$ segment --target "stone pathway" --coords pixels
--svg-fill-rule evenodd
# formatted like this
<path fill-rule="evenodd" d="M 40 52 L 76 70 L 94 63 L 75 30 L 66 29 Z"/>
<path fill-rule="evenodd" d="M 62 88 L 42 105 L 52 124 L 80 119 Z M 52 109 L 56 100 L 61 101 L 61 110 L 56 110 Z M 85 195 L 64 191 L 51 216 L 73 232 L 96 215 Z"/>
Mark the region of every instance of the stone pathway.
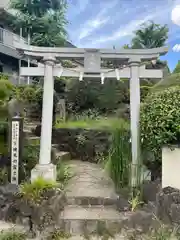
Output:
<path fill-rule="evenodd" d="M 115 231 L 119 230 L 119 222 L 126 219 L 126 217 L 123 213 L 119 213 L 116 209 L 116 205 L 117 197 L 112 180 L 108 176 L 98 165 L 86 162 L 78 161 L 70 161 L 68 164 L 73 175 L 65 189 L 68 201 L 68 205 L 65 208 L 60 217 L 61 226 L 63 226 L 64 231 L 69 232 L 73 235 L 76 235 L 85 233 L 90 234 L 96 232 L 100 223 L 104 229 L 109 229 Z"/>
<path fill-rule="evenodd" d="M 3 231 L 12 231 L 13 230 L 21 232 L 25 232 L 26 231 L 24 227 L 23 226 L 11 223 L 10 222 L 0 221 L 0 232 Z"/>
<path fill-rule="evenodd" d="M 66 189 L 68 199 L 72 198 L 97 199 L 97 198 L 111 200 L 115 201 L 117 200 L 117 196 L 115 192 L 114 186 L 112 181 L 106 173 L 96 164 L 86 162 L 78 161 L 70 161 L 68 164 L 74 176 L 69 182 L 69 183 Z"/>
<path fill-rule="evenodd" d="M 26 135 L 27 140 L 28 139 L 30 143 L 35 145 L 39 145 L 40 148 L 40 137 L 34 135 L 33 130 L 35 130 L 36 126 L 40 124 L 40 122 L 34 122 L 36 121 L 30 122 L 29 122 L 26 120 L 24 124 L 24 128 L 23 130 Z M 62 161 L 70 160 L 71 158 L 70 153 L 68 152 L 59 151 L 58 148 L 58 144 L 52 144 L 52 149 L 54 153 L 56 159 L 52 160 L 53 164 L 57 164 L 57 162 Z"/>

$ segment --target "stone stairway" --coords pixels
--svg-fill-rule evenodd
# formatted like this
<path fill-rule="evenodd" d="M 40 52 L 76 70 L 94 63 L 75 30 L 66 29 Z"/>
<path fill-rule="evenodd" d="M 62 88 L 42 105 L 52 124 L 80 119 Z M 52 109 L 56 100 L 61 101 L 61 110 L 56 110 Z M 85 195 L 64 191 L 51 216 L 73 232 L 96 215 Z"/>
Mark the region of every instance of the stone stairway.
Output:
<path fill-rule="evenodd" d="M 35 129 L 38 124 L 39 126 L 39 122 L 31 122 L 31 123 L 27 121 L 26 120 L 24 124 L 24 128 L 23 130 L 27 139 L 33 143 L 37 145 L 40 145 L 40 137 L 38 137 L 33 134 L 33 130 Z M 65 152 L 61 151 L 58 150 L 58 144 L 52 144 L 52 151 L 54 152 L 56 160 L 59 162 L 59 161 L 63 161 L 70 160 L 71 157 L 69 152 Z"/>
<path fill-rule="evenodd" d="M 89 235 L 98 232 L 100 227 L 104 231 L 109 231 L 115 234 L 119 232 L 121 223 L 127 219 L 124 213 L 119 213 L 116 209 L 116 204 L 118 197 L 115 192 L 113 184 L 111 180 L 103 170 L 96 164 L 86 162 L 76 161 L 71 161 L 68 165 L 75 176 L 70 180 L 65 190 L 66 191 L 67 201 L 68 202 L 60 216 L 60 224 L 61 228 L 73 235 L 81 235 L 85 234 Z"/>

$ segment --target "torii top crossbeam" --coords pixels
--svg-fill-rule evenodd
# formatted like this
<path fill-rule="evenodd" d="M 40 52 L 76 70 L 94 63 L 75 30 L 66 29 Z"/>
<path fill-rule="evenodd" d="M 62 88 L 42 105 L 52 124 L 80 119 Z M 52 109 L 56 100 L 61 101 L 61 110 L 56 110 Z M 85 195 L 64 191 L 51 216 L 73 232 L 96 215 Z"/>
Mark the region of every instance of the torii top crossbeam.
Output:
<path fill-rule="evenodd" d="M 19 43 L 15 43 L 15 47 L 21 51 L 23 51 L 25 55 L 28 55 L 36 57 L 42 57 L 51 55 L 51 56 L 63 59 L 74 58 L 74 59 L 79 58 L 84 58 L 85 53 L 89 52 L 92 53 L 98 53 L 100 54 L 102 59 L 122 59 L 126 60 L 131 58 L 133 54 L 133 56 L 141 56 L 142 61 L 143 60 L 148 60 L 155 59 L 161 55 L 163 55 L 167 53 L 168 49 L 167 47 L 154 48 L 150 49 L 122 49 L 107 49 L 85 48 L 74 48 L 52 47 L 38 47 Z"/>
<path fill-rule="evenodd" d="M 127 67 L 123 70 L 118 71 L 116 68 L 116 72 L 111 73 L 115 69 L 106 69 L 102 68 L 101 64 L 102 60 L 115 60 L 120 61 L 121 65 L 127 64 L 127 62 L 141 62 L 156 59 L 161 55 L 164 55 L 167 51 L 167 47 L 148 49 L 103 49 L 81 48 L 62 48 L 42 47 L 38 47 L 19 43 L 15 43 L 16 48 L 23 54 L 30 57 L 33 57 L 39 60 L 44 59 L 53 58 L 57 60 L 79 60 L 79 59 L 83 60 L 84 66 L 85 67 L 81 67 L 72 69 L 65 68 L 62 74 L 62 67 L 56 66 L 54 70 L 54 76 L 58 76 L 61 72 L 61 76 L 72 77 L 79 77 L 80 73 L 83 73 L 83 77 L 101 77 L 97 74 L 105 74 L 105 78 L 117 78 L 118 80 L 125 77 L 129 78 L 130 74 L 129 68 Z M 146 70 L 142 67 L 139 74 L 140 78 L 147 78 L 145 77 L 154 78 L 162 78 L 162 71 L 156 70 L 152 71 L 150 70 Z M 21 68 L 20 74 L 23 76 L 32 76 L 32 68 Z M 43 68 L 39 66 L 39 68 L 33 70 L 34 74 L 36 73 L 36 76 L 42 76 Z M 57 70 L 61 68 L 61 71 Z M 87 75 L 87 73 L 90 74 L 92 75 Z"/>

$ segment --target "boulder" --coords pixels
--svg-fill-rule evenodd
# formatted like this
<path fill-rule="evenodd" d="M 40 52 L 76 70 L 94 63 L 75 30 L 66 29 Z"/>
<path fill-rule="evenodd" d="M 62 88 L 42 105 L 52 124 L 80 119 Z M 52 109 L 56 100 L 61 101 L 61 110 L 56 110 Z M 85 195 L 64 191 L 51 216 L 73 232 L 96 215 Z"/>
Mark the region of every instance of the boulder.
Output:
<path fill-rule="evenodd" d="M 167 188 L 163 188 L 157 195 L 156 200 L 156 214 L 159 219 L 168 224 L 168 223 L 173 224 L 180 224 L 180 190 L 178 189 L 173 188 L 169 187 L 165 187 Z"/>

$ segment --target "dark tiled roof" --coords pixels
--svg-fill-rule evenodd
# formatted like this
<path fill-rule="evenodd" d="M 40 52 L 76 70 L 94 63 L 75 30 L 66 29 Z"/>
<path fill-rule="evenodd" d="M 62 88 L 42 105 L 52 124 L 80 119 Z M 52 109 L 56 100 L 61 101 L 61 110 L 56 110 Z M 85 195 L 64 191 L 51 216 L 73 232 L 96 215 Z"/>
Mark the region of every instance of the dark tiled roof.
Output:
<path fill-rule="evenodd" d="M 72 42 L 66 41 L 65 47 L 69 47 L 76 48 L 76 46 L 71 43 Z"/>

